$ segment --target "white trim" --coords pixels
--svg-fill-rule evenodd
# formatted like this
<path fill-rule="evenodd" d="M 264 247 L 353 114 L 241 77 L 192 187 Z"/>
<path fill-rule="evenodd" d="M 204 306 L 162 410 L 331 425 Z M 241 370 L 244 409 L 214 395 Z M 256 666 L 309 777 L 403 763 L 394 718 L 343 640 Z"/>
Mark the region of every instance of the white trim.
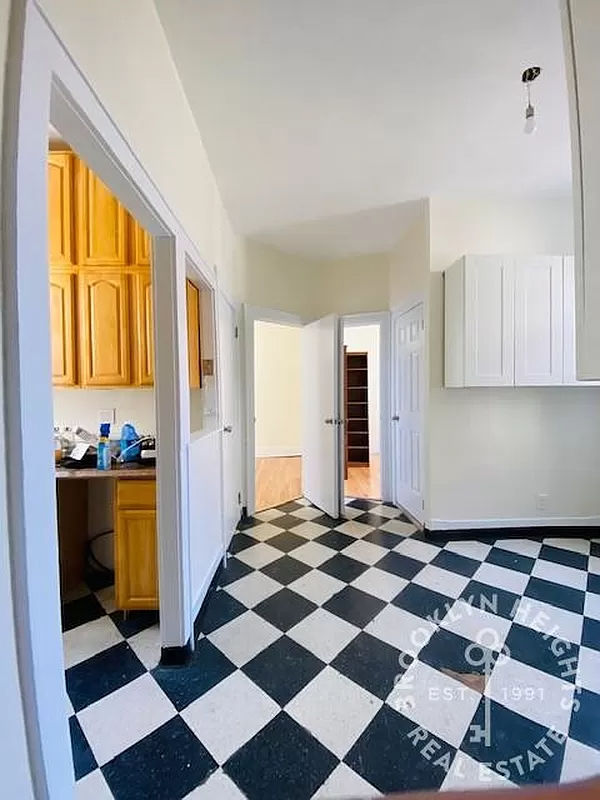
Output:
<path fill-rule="evenodd" d="M 224 548 L 213 560 L 201 587 L 193 601 L 192 606 L 192 624 L 194 623 L 197 617 L 209 589 L 212 581 L 221 561 L 226 553 Z"/>
<path fill-rule="evenodd" d="M 300 446 L 295 447 L 285 446 L 269 446 L 267 447 L 256 447 L 256 458 L 278 458 L 297 457 L 302 455 Z"/>
<path fill-rule="evenodd" d="M 401 315 L 406 313 L 422 303 L 427 310 L 427 295 L 423 292 L 415 292 L 404 299 L 404 301 L 391 309 L 392 314 L 396 314 Z"/>
<path fill-rule="evenodd" d="M 546 526 L 557 527 L 591 527 L 600 526 L 600 516 L 592 516 L 590 517 L 547 517 L 494 519 L 456 520 L 447 520 L 433 519 L 426 523 L 426 527 L 433 532 L 438 531 L 467 530 L 516 528 L 529 527 L 542 527 Z"/>

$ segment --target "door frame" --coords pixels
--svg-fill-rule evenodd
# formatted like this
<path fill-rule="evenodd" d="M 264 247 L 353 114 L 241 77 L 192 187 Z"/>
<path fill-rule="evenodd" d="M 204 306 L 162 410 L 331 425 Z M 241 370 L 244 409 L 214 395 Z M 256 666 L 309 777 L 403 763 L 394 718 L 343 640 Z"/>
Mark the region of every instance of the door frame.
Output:
<path fill-rule="evenodd" d="M 391 312 L 376 312 L 341 316 L 341 329 L 342 351 L 340 366 L 341 380 L 341 397 L 343 398 L 343 383 L 344 371 L 343 352 L 344 334 L 346 329 L 368 326 L 379 326 L 380 398 L 380 446 L 381 488 L 382 502 L 393 502 L 392 458 L 391 435 Z M 344 457 L 344 443 L 342 439 L 342 465 Z M 344 484 L 342 480 L 342 495 L 344 492 Z M 343 496 L 340 508 L 344 507 Z M 340 416 L 344 415 L 344 408 Z"/>
<path fill-rule="evenodd" d="M 185 298 L 186 256 L 216 289 L 214 270 L 206 264 L 148 174 L 34 0 L 12 4 L 6 76 L 2 215 L 5 234 L 2 257 L 3 304 L 2 313 L 4 415 L 2 430 L 6 431 L 5 462 L 10 568 L 19 679 L 33 790 L 39 800 L 65 796 L 74 779 L 66 710 L 60 612 L 54 464 L 51 459 L 52 403 L 49 333 L 40 340 L 39 331 L 49 331 L 49 289 L 47 273 L 47 214 L 46 173 L 48 126 L 52 123 L 152 236 L 157 431 L 160 443 L 157 462 L 161 639 L 162 647 L 186 648 L 192 632 L 187 491 L 188 475 L 189 414 Z"/>
<path fill-rule="evenodd" d="M 247 515 L 252 516 L 256 512 L 255 415 L 255 361 L 254 352 L 255 346 L 254 323 L 258 321 L 268 322 L 293 327 L 303 327 L 305 322 L 300 316 L 277 310 L 243 304 L 243 353 L 244 374 L 241 384 L 243 395 L 241 404 L 246 410 L 242 421 L 245 446 L 244 471 L 242 478 L 242 483 L 245 488 L 245 503 L 244 510 Z"/>

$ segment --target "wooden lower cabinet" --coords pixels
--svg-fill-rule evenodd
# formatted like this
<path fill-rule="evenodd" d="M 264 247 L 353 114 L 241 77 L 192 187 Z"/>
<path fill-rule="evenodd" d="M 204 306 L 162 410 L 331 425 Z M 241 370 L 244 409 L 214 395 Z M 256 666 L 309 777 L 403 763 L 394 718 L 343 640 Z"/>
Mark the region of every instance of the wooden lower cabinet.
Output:
<path fill-rule="evenodd" d="M 155 481 L 125 479 L 116 481 L 115 526 L 115 591 L 117 608 L 124 610 L 139 610 L 158 609 L 158 572 Z"/>

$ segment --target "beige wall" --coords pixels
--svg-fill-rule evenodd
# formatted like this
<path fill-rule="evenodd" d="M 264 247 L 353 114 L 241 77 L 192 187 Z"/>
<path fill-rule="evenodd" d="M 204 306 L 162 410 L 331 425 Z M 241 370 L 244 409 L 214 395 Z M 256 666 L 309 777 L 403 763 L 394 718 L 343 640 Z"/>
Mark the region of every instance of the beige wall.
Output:
<path fill-rule="evenodd" d="M 156 430 L 154 391 L 152 388 L 142 389 L 70 389 L 55 388 L 53 392 L 54 416 L 55 425 L 75 427 L 79 425 L 94 433 L 98 433 L 99 411 L 116 409 L 116 422 L 111 431 L 111 436 L 118 437 L 123 423 L 132 422 L 140 434 L 154 434 Z"/>
<path fill-rule="evenodd" d="M 389 305 L 392 309 L 404 306 L 410 301 L 419 296 L 426 297 L 428 290 L 430 259 L 429 201 L 424 200 L 421 204 L 417 215 L 413 223 L 405 232 L 389 255 Z"/>
<path fill-rule="evenodd" d="M 255 352 L 255 449 L 257 457 L 300 455 L 302 449 L 301 436 L 301 397 L 302 393 L 301 328 L 257 321 L 254 330 Z"/>
<path fill-rule="evenodd" d="M 319 270 L 318 313 L 319 317 L 333 312 L 341 315 L 383 311 L 389 308 L 389 260 L 387 254 L 372 254 L 365 256 L 359 256 L 322 262 Z"/>

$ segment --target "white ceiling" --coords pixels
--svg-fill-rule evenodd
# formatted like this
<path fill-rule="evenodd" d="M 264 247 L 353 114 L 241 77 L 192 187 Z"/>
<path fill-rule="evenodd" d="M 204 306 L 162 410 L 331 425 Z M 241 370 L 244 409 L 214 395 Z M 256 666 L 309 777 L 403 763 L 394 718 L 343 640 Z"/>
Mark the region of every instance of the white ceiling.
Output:
<path fill-rule="evenodd" d="M 155 0 L 185 89 L 234 228 L 279 247 L 314 257 L 329 257 L 389 249 L 412 218 L 413 202 L 426 196 L 471 195 L 564 195 L 570 192 L 570 160 L 568 114 L 558 0 L 217 0 Z M 525 92 L 519 78 L 523 68 L 538 63 L 544 70 L 532 91 L 539 115 L 538 131 L 532 136 L 523 135 Z"/>

